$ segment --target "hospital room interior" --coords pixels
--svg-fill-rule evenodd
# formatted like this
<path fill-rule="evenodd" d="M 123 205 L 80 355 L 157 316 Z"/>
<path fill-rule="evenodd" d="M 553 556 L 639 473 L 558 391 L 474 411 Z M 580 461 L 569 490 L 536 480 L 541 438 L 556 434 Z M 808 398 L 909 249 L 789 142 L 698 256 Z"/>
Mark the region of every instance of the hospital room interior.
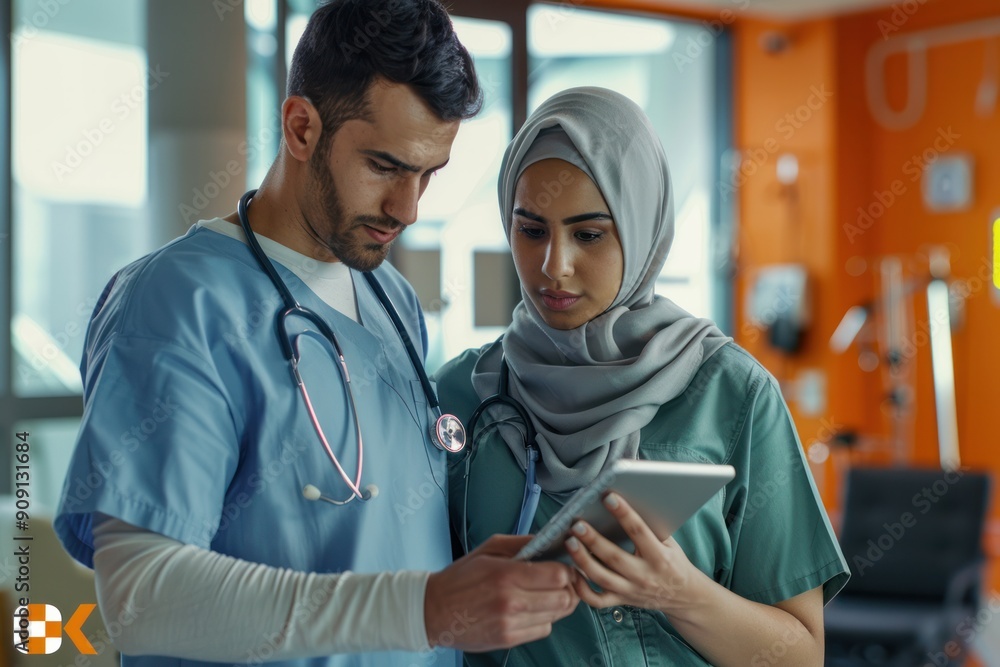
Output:
<path fill-rule="evenodd" d="M 445 2 L 460 40 L 472 55 L 485 99 L 480 114 L 461 123 L 448 166 L 434 177 L 419 203 L 419 219 L 395 242 L 388 259 L 415 288 L 427 325 L 426 369 L 431 373 L 464 351 L 496 340 L 522 297 L 497 207 L 497 178 L 505 148 L 528 115 L 553 93 L 575 86 L 600 86 L 620 92 L 641 106 L 658 134 L 670 163 L 676 236 L 655 290 L 697 317 L 710 319 L 773 374 L 791 413 L 808 467 L 853 576 L 825 609 L 826 665 L 937 665 L 1000 666 L 1000 514 L 996 484 L 1000 457 L 1000 1 L 988 0 L 451 0 Z M 31 601 L 60 608 L 65 622 L 79 605 L 96 603 L 93 573 L 72 561 L 51 529 L 84 407 L 80 365 L 89 318 L 113 273 L 207 219 L 233 213 L 241 193 L 259 185 L 279 149 L 281 108 L 290 58 L 317 0 L 12 0 L 3 3 L 0 110 L 0 272 L 0 424 L 7 447 L 1 466 L 0 578 L 5 614 L 17 607 L 19 510 L 14 451 L 20 433 L 31 439 Z M 81 627 L 96 651 L 85 655 L 68 639 L 52 654 L 27 656 L 13 649 L 10 621 L 4 621 L 0 665 L 107 667 L 118 663 L 114 625 L 93 612 Z M 766 503 L 783 476 L 778 472 L 747 501 Z M 273 304 L 261 304 L 247 325 L 270 318 Z"/>

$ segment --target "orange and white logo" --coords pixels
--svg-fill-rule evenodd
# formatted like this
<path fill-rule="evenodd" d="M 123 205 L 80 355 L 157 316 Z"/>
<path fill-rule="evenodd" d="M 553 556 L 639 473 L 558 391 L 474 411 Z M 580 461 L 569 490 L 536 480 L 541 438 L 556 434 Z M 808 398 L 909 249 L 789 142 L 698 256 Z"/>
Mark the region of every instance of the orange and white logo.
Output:
<path fill-rule="evenodd" d="M 96 654 L 94 648 L 83 634 L 82 626 L 96 605 L 92 604 L 81 604 L 64 626 L 61 613 L 58 608 L 45 604 L 30 604 L 16 608 L 14 615 L 14 644 L 19 652 L 30 655 L 40 655 L 54 653 L 61 647 L 63 632 L 82 654 Z"/>

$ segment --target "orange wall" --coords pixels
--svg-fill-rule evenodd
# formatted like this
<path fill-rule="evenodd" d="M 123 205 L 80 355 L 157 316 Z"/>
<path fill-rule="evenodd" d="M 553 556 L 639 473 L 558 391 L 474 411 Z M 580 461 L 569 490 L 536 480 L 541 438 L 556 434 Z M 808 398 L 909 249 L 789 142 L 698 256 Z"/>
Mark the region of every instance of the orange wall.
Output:
<path fill-rule="evenodd" d="M 953 278 L 962 280 L 970 293 L 964 321 L 953 340 L 962 465 L 1000 472 L 998 381 L 1000 377 L 1000 305 L 992 299 L 988 282 L 988 223 L 990 212 L 1000 209 L 1000 107 L 988 119 L 976 116 L 973 105 L 983 69 L 984 41 L 931 48 L 928 57 L 926 110 L 914 127 L 898 131 L 884 128 L 875 121 L 866 104 L 864 64 L 868 49 L 888 35 L 1000 16 L 996 0 L 930 1 L 910 16 L 888 10 L 781 26 L 758 20 L 742 20 L 735 23 L 736 143 L 746 154 L 782 132 L 776 123 L 787 113 L 800 112 L 801 128 L 780 140 L 780 150 L 796 154 L 800 161 L 800 183 L 796 194 L 780 187 L 771 157 L 740 190 L 740 268 L 737 294 L 744 295 L 756 267 L 783 261 L 805 262 L 815 280 L 816 320 L 803 351 L 790 359 L 770 351 L 759 332 L 745 320 L 737 301 L 737 339 L 783 380 L 796 380 L 806 369 L 820 369 L 827 378 L 828 399 L 824 415 L 805 417 L 790 391 L 789 401 L 804 444 L 827 436 L 831 425 L 847 427 L 871 435 L 865 451 L 836 456 L 818 471 L 818 480 L 834 517 L 838 506 L 841 474 L 848 463 L 866 460 L 891 460 L 890 421 L 881 407 L 885 396 L 881 374 L 860 371 L 855 348 L 837 356 L 828 347 L 829 337 L 848 306 L 875 295 L 874 258 L 892 253 L 905 257 L 919 271 L 926 271 L 926 249 L 932 245 L 945 245 L 951 252 Z M 974 206 L 968 212 L 943 214 L 927 212 L 921 196 L 922 158 L 925 150 L 972 154 L 975 164 Z M 912 447 L 905 459 L 917 464 L 937 465 L 938 457 L 930 353 L 924 333 L 914 334 L 913 376 L 915 395 Z M 905 61 L 893 56 L 886 68 L 888 98 L 895 108 L 902 107 L 907 93 Z M 761 36 L 776 29 L 790 35 L 790 48 L 775 56 L 760 48 Z M 898 193 L 867 230 L 857 225 L 859 207 L 878 213 L 878 197 L 887 202 L 894 183 Z M 817 84 L 832 93 L 828 102 L 806 115 L 800 107 Z M 913 316 L 919 331 L 928 319 L 925 302 L 915 297 Z M 992 530 L 988 546 L 992 558 L 1000 557 L 1000 530 Z"/>
<path fill-rule="evenodd" d="M 929 245 L 944 245 L 951 251 L 952 275 L 969 290 L 964 322 L 953 338 L 962 465 L 1000 473 L 1000 308 L 988 286 L 988 224 L 990 212 L 1000 210 L 1000 107 L 985 119 L 974 114 L 974 101 L 983 69 L 985 41 L 934 47 L 928 53 L 926 109 L 917 124 L 905 130 L 889 130 L 876 123 L 866 103 L 865 57 L 869 49 L 887 37 L 1000 16 L 998 0 L 912 0 L 868 13 L 785 24 L 750 18 L 743 12 L 722 16 L 719 11 L 697 12 L 678 7 L 673 14 L 697 21 L 721 20 L 733 28 L 735 144 L 744 155 L 739 201 L 739 256 L 734 319 L 737 339 L 782 380 L 804 445 L 828 439 L 832 431 L 844 427 L 868 435 L 860 450 L 849 453 L 841 450 L 813 471 L 833 518 L 837 519 L 843 470 L 852 463 L 892 460 L 891 421 L 883 407 L 886 394 L 882 374 L 860 371 L 855 347 L 841 356 L 830 352 L 828 341 L 845 310 L 875 295 L 875 258 L 886 255 L 905 256 L 917 271 L 926 271 L 926 251 Z M 789 358 L 769 349 L 763 334 L 744 318 L 742 304 L 755 269 L 778 262 L 804 262 L 813 278 L 814 321 L 801 352 Z M 922 159 L 914 160 L 950 129 L 953 135 L 944 153 L 971 153 L 975 163 L 974 205 L 968 212 L 943 214 L 927 212 L 921 194 Z M 916 350 L 912 362 L 915 402 L 906 461 L 924 465 L 937 465 L 937 437 L 929 347 L 923 333 L 912 338 Z M 819 371 L 826 380 L 826 405 L 819 415 L 806 415 L 795 398 L 794 383 L 808 371 Z M 907 96 L 906 62 L 899 56 L 889 59 L 885 72 L 888 101 L 898 110 Z M 793 189 L 780 185 L 774 168 L 780 153 L 793 153 L 799 160 L 800 179 Z M 887 202 L 894 183 L 899 193 L 867 230 L 856 227 L 859 207 L 877 212 L 879 195 Z M 760 39 L 775 31 L 789 37 L 789 47 L 779 54 L 765 53 Z M 1000 524 L 995 496 L 988 550 L 995 563 L 1000 556 Z M 622 9 L 654 10 L 649 0 L 608 0 L 606 4 Z M 928 320 L 926 303 L 915 297 L 913 316 L 919 331 Z M 1000 591 L 1000 568 L 994 567 L 993 588 Z M 820 102 L 816 89 L 830 97 Z"/>

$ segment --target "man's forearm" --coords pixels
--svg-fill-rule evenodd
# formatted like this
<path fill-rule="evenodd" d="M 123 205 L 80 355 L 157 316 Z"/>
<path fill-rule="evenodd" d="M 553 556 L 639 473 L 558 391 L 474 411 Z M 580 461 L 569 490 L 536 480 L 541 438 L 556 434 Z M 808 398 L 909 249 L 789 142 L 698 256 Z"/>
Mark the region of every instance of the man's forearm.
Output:
<path fill-rule="evenodd" d="M 428 648 L 423 616 L 427 572 L 316 574 L 277 568 L 245 561 L 171 539 L 112 519 L 106 519 L 95 528 L 95 571 L 101 611 L 107 621 L 117 620 L 123 629 L 115 641 L 122 653 L 168 656 L 211 661 L 240 662 L 383 650 L 424 650 Z"/>

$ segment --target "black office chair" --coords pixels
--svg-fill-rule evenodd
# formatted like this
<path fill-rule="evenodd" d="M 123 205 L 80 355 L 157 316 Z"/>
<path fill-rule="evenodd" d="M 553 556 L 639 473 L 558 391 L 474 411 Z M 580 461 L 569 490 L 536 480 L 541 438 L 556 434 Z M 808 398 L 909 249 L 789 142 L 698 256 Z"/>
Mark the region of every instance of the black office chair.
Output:
<path fill-rule="evenodd" d="M 976 613 L 982 608 L 980 598 L 984 560 L 982 543 L 990 489 L 989 475 L 968 471 L 948 473 L 938 469 L 891 468 L 856 468 L 849 471 L 840 542 L 853 574 L 846 587 L 825 609 L 826 667 L 852 667 L 866 665 L 913 667 L 928 664 L 951 667 L 961 665 L 967 656 L 969 632 L 963 632 L 964 625 L 974 626 Z"/>

